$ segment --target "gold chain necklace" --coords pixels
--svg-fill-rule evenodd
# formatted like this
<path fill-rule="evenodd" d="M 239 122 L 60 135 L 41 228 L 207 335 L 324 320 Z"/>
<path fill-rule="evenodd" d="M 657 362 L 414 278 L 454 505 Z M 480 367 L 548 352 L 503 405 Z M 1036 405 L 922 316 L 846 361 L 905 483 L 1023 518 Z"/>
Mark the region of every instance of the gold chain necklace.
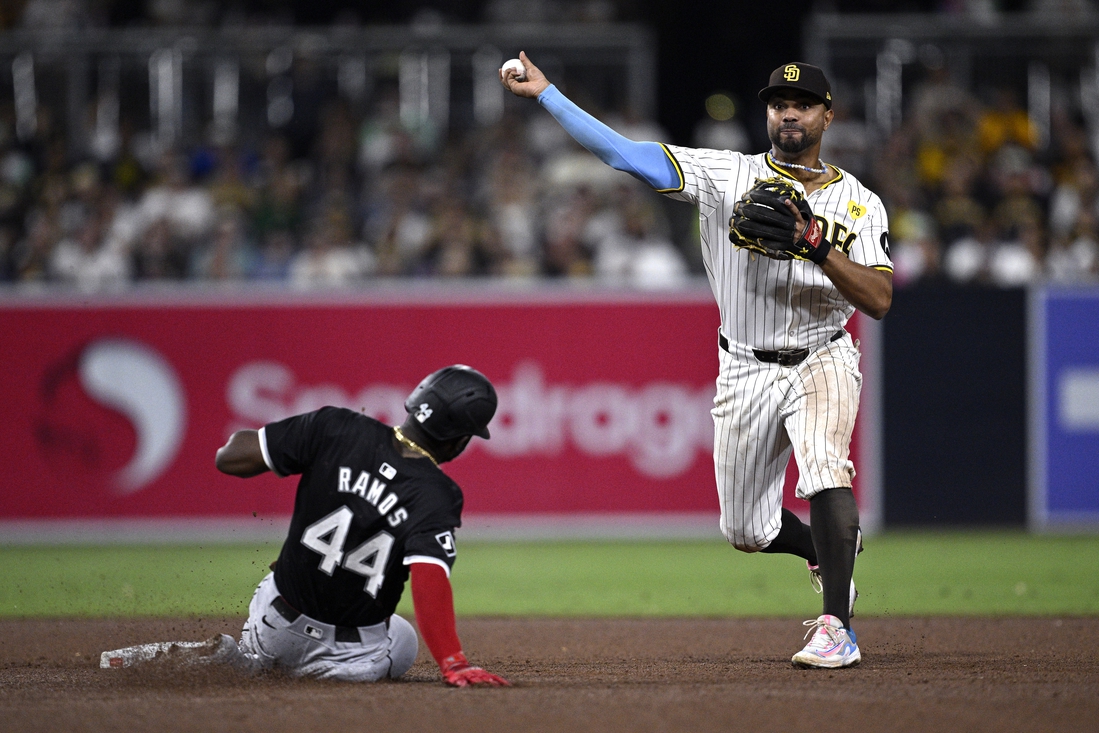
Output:
<path fill-rule="evenodd" d="M 429 452 L 405 436 L 399 427 L 394 427 L 393 430 L 395 436 L 398 441 L 412 450 L 421 454 L 431 460 L 433 464 L 437 466 L 438 462 L 436 460 Z"/>

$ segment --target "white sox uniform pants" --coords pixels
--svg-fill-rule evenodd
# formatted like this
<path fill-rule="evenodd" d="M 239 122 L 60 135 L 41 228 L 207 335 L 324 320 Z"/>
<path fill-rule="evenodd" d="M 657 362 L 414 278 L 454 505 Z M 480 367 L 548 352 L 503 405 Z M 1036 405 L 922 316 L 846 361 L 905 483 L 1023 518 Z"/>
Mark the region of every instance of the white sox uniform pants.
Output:
<path fill-rule="evenodd" d="M 737 549 L 753 552 L 767 547 L 780 530 L 783 487 L 786 467 L 792 450 L 800 472 L 796 495 L 805 500 L 826 489 L 851 486 L 855 471 L 849 455 L 862 381 L 857 344 L 846 334 L 819 348 L 798 365 L 788 367 L 759 361 L 747 346 L 730 342 L 728 351 L 719 347 L 720 367 L 713 415 L 715 426 L 715 470 L 721 508 L 720 530 Z"/>
<path fill-rule="evenodd" d="M 290 621 L 285 615 L 293 616 L 296 612 L 286 612 L 272 574 L 268 574 L 259 584 L 250 603 L 248 619 L 243 629 L 239 647 L 254 669 L 279 668 L 294 676 L 350 681 L 373 682 L 385 677 L 396 678 L 408 671 L 414 663 L 418 650 L 417 634 L 409 622 L 395 614 L 391 616 L 389 622 L 357 628 L 359 641 L 340 640 L 350 635 L 345 632 L 339 634 L 337 627 L 316 621 L 302 614 Z"/>

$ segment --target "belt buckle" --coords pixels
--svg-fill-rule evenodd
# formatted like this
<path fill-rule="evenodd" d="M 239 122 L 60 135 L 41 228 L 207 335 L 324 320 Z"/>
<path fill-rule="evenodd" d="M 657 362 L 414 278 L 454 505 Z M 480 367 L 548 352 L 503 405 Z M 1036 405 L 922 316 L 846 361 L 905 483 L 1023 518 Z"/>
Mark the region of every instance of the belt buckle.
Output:
<path fill-rule="evenodd" d="M 799 365 L 808 355 L 809 349 L 799 349 L 795 350 L 780 350 L 776 352 L 778 356 L 778 365 L 785 367 L 789 367 Z"/>

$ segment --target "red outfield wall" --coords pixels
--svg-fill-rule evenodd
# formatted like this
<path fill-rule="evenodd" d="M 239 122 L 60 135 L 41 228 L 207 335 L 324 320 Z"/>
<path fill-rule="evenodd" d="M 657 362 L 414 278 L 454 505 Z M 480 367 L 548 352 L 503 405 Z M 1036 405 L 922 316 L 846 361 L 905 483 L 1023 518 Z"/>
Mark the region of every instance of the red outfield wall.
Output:
<path fill-rule="evenodd" d="M 197 295 L 164 297 L 126 296 L 111 300 L 0 300 L 0 337 L 4 346 L 0 441 L 8 457 L 0 519 L 7 527 L 22 520 L 223 519 L 288 516 L 296 482 L 268 475 L 245 481 L 221 475 L 213 468 L 214 453 L 231 432 L 332 403 L 360 409 L 394 425 L 403 418 L 402 400 L 423 375 L 450 363 L 466 363 L 483 371 L 495 384 L 501 398 L 490 441 L 475 440 L 466 455 L 445 468 L 466 491 L 466 516 L 663 513 L 718 514 L 712 467 L 712 423 L 709 416 L 717 367 L 717 310 L 708 292 L 661 294 L 535 292 L 516 294 L 430 293 L 423 295 L 374 294 L 324 300 L 282 293 L 220 299 Z"/>

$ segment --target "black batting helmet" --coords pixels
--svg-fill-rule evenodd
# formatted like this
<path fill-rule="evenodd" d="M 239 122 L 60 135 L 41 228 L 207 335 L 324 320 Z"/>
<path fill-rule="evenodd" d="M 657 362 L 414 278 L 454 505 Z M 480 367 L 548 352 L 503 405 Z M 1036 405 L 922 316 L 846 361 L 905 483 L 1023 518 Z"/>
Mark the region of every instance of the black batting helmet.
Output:
<path fill-rule="evenodd" d="M 452 365 L 439 370 L 427 376 L 413 391 L 405 401 L 405 410 L 414 417 L 428 435 L 437 440 L 444 441 L 475 434 L 484 439 L 489 439 L 488 425 L 497 409 L 497 396 L 494 388 L 487 378 L 477 370 L 463 365 Z"/>

